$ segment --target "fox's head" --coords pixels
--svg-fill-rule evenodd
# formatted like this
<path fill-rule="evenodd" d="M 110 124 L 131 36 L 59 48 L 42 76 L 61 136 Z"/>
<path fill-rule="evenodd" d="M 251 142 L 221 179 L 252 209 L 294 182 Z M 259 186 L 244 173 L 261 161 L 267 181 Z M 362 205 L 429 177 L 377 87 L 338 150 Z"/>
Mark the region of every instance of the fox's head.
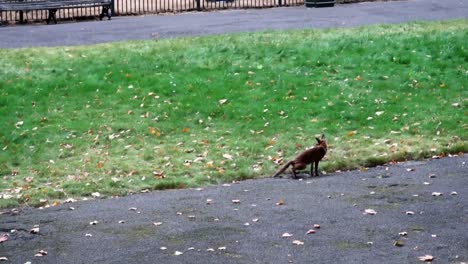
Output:
<path fill-rule="evenodd" d="M 322 147 L 327 148 L 327 144 L 326 141 L 325 136 L 326 135 L 322 134 L 321 138 L 316 137 L 317 142 L 316 146 L 324 146 Z"/>

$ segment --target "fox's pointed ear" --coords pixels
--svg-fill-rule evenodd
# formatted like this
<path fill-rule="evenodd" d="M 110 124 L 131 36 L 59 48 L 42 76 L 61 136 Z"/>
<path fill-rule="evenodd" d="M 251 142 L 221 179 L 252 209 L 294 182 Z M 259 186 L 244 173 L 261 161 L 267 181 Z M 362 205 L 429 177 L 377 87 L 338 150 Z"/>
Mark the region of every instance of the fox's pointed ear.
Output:
<path fill-rule="evenodd" d="M 321 144 L 322 140 L 316 137 L 315 139 L 316 139 L 319 144 L 320 142 Z"/>
<path fill-rule="evenodd" d="M 325 139 L 325 135 L 323 133 L 321 137 L 323 139 Z"/>

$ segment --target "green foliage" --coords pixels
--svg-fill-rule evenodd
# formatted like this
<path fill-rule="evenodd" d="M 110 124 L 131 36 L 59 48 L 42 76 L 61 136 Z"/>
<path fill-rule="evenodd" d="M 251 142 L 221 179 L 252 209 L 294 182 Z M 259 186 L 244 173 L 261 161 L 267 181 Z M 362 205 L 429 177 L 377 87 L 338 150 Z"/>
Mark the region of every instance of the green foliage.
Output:
<path fill-rule="evenodd" d="M 314 136 L 323 132 L 328 136 L 330 150 L 320 168 L 329 171 L 381 164 L 391 160 L 419 158 L 451 152 L 466 152 L 466 105 L 468 76 L 467 61 L 468 24 L 466 20 L 373 26 L 348 29 L 311 30 L 251 33 L 205 37 L 103 44 L 94 46 L 0 50 L 0 157 L 0 207 L 21 204 L 37 205 L 40 198 L 56 199 L 89 195 L 95 191 L 105 195 L 121 195 L 146 189 L 182 188 L 270 175 L 276 168 L 275 160 L 291 158 L 304 148 L 314 144 Z"/>

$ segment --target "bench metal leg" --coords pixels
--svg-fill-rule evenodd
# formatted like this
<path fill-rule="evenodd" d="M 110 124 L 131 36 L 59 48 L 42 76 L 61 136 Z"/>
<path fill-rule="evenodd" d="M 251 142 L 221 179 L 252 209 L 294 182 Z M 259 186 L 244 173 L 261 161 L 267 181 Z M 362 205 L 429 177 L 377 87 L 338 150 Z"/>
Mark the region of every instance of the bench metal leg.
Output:
<path fill-rule="evenodd" d="M 57 24 L 56 15 L 57 9 L 49 9 L 48 12 L 47 24 L 49 24 L 51 19 L 53 19 L 54 23 Z"/>
<path fill-rule="evenodd" d="M 102 11 L 99 17 L 100 19 L 101 21 L 105 15 L 106 16 L 107 16 L 110 21 L 111 17 L 111 7 L 109 6 L 103 6 Z"/>

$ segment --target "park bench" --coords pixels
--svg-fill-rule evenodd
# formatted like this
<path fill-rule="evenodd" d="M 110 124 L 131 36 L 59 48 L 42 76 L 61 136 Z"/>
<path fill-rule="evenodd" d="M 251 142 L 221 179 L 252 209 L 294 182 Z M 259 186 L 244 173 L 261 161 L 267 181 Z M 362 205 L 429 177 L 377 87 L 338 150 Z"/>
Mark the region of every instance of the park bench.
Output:
<path fill-rule="evenodd" d="M 0 13 L 8 11 L 13 11 L 20 12 L 20 23 L 24 23 L 23 13 L 36 10 L 48 10 L 47 23 L 48 25 L 52 19 L 56 25 L 57 22 L 56 12 L 61 9 L 85 8 L 94 7 L 102 7 L 101 15 L 100 13 L 99 17 L 101 21 L 105 15 L 111 20 L 111 11 L 113 3 L 113 0 L 0 0 Z"/>

